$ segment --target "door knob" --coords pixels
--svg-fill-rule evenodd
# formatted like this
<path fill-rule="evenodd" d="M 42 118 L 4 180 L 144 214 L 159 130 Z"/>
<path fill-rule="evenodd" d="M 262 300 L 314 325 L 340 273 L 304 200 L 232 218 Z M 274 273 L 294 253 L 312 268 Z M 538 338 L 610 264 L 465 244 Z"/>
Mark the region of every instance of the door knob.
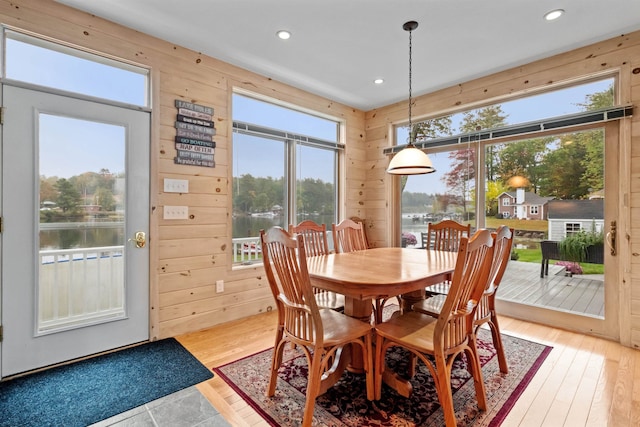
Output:
<path fill-rule="evenodd" d="M 142 248 L 145 246 L 146 242 L 146 237 L 145 232 L 141 231 L 137 231 L 139 232 L 136 232 L 133 239 L 128 239 L 128 241 L 134 241 L 137 248 Z"/>

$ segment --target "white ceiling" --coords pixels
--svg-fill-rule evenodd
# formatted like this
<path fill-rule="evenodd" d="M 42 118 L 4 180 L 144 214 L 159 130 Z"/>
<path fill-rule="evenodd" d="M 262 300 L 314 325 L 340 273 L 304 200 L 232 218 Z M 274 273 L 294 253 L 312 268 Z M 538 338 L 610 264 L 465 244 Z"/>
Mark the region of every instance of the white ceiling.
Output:
<path fill-rule="evenodd" d="M 402 29 L 403 22 L 417 20 L 420 26 L 413 32 L 413 96 L 422 94 L 640 29 L 640 0 L 179 0 L 56 0 L 62 3 L 294 86 L 362 110 L 368 110 L 406 99 L 408 95 L 408 33 Z M 543 21 L 543 14 L 555 8 L 565 9 L 565 15 L 553 22 Z M 283 42 L 274 35 L 280 28 L 292 32 L 292 38 Z M 384 78 L 384 85 L 373 85 L 373 79 Z"/>

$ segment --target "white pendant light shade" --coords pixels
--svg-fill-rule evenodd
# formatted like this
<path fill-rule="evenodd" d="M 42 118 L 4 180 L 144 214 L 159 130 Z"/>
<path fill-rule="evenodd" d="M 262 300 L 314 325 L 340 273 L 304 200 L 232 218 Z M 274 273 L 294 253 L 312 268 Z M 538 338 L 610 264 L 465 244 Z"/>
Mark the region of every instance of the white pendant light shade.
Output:
<path fill-rule="evenodd" d="M 419 149 L 412 146 L 407 146 L 395 155 L 391 160 L 387 169 L 387 173 L 399 175 L 405 175 L 426 174 L 434 172 L 436 171 L 426 153 Z"/>

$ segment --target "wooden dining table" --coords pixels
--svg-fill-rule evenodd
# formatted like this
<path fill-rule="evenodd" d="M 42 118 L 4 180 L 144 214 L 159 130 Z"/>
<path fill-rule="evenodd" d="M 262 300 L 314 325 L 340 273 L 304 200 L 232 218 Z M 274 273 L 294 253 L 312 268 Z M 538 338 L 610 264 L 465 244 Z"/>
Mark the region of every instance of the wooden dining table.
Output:
<path fill-rule="evenodd" d="M 412 304 L 425 297 L 425 287 L 444 281 L 454 272 L 457 256 L 457 252 L 390 247 L 370 249 L 345 253 L 335 253 L 307 258 L 307 265 L 312 285 L 317 287 L 345 295 L 345 314 L 367 322 L 371 321 L 374 300 L 400 296 L 400 311 L 410 310 Z M 399 378 L 394 375 L 384 375 L 384 382 L 396 389 L 402 396 L 410 394 L 411 387 L 407 380 Z M 353 347 L 349 369 L 356 372 L 362 371 L 362 358 L 357 349 Z M 380 321 L 381 314 L 377 313 L 377 321 Z"/>
<path fill-rule="evenodd" d="M 345 295 L 345 314 L 369 322 L 372 311 L 374 299 L 389 298 L 402 295 L 400 301 L 402 310 L 410 310 L 410 306 L 417 300 L 425 298 L 424 287 L 445 281 L 454 270 L 457 256 L 456 252 L 387 247 L 309 257 L 307 263 L 310 278 L 313 286 Z"/>

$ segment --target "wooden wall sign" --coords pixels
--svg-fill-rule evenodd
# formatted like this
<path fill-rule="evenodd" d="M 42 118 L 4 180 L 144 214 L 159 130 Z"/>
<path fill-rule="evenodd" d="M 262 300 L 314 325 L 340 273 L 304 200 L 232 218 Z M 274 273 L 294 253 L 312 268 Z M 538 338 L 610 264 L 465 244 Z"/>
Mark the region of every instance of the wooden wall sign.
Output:
<path fill-rule="evenodd" d="M 175 105 L 178 110 L 177 116 L 175 124 L 176 130 L 175 145 L 177 152 L 174 162 L 178 164 L 208 167 L 215 167 L 214 153 L 215 151 L 215 141 L 213 141 L 213 137 L 216 133 L 213 117 L 214 112 L 213 108 L 180 100 L 175 100 Z"/>

